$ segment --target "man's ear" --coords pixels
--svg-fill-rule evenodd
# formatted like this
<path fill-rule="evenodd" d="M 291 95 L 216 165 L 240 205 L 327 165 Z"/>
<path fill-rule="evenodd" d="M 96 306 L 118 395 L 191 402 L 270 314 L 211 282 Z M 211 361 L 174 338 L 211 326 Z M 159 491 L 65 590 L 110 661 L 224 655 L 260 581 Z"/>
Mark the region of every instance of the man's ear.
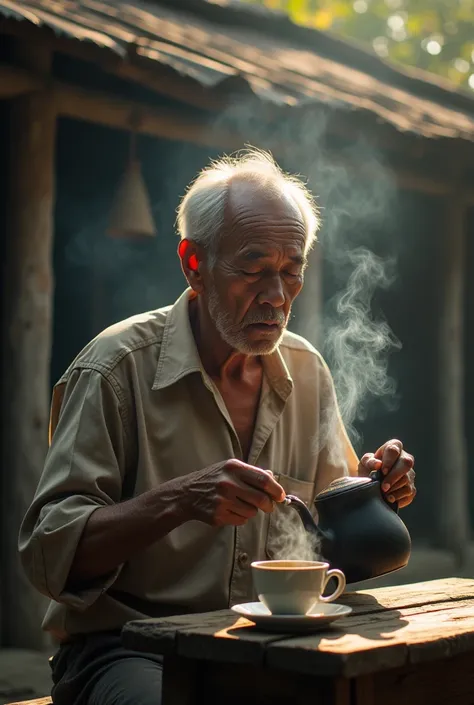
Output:
<path fill-rule="evenodd" d="M 192 289 L 198 293 L 202 292 L 202 275 L 200 271 L 203 259 L 201 250 L 198 244 L 188 239 L 184 239 L 180 241 L 178 248 L 178 253 L 180 260 L 183 273 Z"/>

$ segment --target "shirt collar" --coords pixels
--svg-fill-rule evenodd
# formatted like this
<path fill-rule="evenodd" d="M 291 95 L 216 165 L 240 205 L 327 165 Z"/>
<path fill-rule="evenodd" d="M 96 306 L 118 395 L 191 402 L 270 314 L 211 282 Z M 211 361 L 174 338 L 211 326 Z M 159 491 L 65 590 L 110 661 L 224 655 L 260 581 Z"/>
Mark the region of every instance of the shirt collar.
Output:
<path fill-rule="evenodd" d="M 153 390 L 163 389 L 173 384 L 183 377 L 193 372 L 203 372 L 202 366 L 191 327 L 188 308 L 189 300 L 196 294 L 188 287 L 169 310 L 165 324 L 160 353 L 153 385 Z"/>
<path fill-rule="evenodd" d="M 158 363 L 152 389 L 159 390 L 170 386 L 190 373 L 199 372 L 203 377 L 207 376 L 201 362 L 192 330 L 189 315 L 189 301 L 196 295 L 191 288 L 187 288 L 170 309 L 166 320 Z M 270 384 L 281 398 L 286 401 L 293 388 L 293 382 L 290 373 L 279 348 L 275 352 L 262 357 L 266 376 Z"/>

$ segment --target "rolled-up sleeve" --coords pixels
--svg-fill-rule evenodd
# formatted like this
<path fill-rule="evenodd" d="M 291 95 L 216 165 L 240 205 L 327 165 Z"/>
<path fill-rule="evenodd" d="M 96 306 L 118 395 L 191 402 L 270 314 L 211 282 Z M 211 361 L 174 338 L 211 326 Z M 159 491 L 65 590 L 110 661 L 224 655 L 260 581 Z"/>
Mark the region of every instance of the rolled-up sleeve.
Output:
<path fill-rule="evenodd" d="M 78 610 L 86 609 L 117 579 L 121 566 L 115 572 L 72 591 L 68 584 L 68 578 L 78 545 L 90 516 L 96 509 L 120 502 L 126 463 L 126 441 L 123 404 L 116 386 L 111 380 L 95 369 L 76 369 L 69 374 L 67 380 L 54 388 L 51 412 L 50 445 L 42 475 L 33 501 L 23 520 L 19 536 L 19 550 L 23 566 L 30 581 L 41 592 L 56 601 L 64 603 Z"/>

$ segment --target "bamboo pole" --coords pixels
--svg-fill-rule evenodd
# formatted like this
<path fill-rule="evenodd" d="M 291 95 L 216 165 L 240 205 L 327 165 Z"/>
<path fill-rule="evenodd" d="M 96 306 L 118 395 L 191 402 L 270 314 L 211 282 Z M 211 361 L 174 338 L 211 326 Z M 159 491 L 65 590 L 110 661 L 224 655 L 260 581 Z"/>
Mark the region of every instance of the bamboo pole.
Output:
<path fill-rule="evenodd" d="M 40 90 L 15 99 L 11 106 L 10 141 L 10 191 L 8 203 L 8 235 L 5 268 L 6 276 L 3 303 L 3 331 L 4 349 L 2 389 L 3 415 L 2 472 L 7 481 L 3 482 L 1 521 L 4 563 L 1 582 L 3 613 L 1 642 L 4 646 L 40 649 L 50 641 L 40 630 L 47 601 L 28 582 L 21 567 L 17 550 L 18 528 L 36 490 L 46 454 L 50 398 L 49 373 L 51 344 L 53 285 L 51 254 L 53 239 L 54 160 L 56 116 L 53 97 L 50 91 Z M 17 60 L 27 67 L 40 71 L 49 72 L 50 52 L 39 44 L 18 47 Z"/>

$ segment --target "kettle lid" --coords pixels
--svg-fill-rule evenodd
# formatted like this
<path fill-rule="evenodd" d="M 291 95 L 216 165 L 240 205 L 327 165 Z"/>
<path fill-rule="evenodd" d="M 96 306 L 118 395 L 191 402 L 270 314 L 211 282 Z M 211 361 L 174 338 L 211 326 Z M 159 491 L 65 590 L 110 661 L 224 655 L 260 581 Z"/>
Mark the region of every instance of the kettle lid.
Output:
<path fill-rule="evenodd" d="M 316 496 L 316 500 L 325 499 L 329 498 L 368 484 L 372 483 L 372 479 L 369 477 L 362 477 L 346 476 L 334 480 L 322 491 Z"/>

